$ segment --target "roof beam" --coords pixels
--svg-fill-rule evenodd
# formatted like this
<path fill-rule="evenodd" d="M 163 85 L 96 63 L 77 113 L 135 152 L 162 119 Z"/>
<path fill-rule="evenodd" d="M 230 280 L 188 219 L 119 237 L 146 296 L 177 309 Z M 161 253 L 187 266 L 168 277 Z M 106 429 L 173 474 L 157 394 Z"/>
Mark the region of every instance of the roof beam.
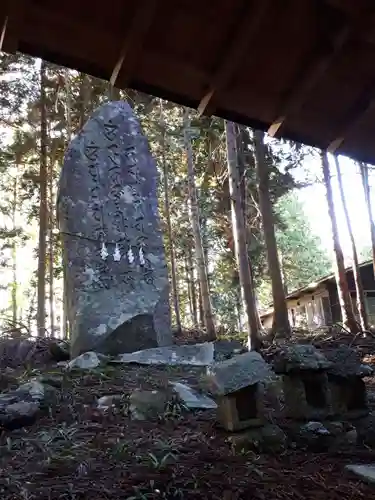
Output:
<path fill-rule="evenodd" d="M 211 115 L 214 111 L 215 107 L 214 100 L 216 95 L 228 84 L 245 53 L 251 40 L 255 36 L 266 13 L 270 2 L 269 0 L 263 0 L 255 3 L 256 7 L 254 8 L 249 7 L 246 14 L 236 32 L 230 45 L 216 72 L 213 76 L 208 90 L 201 100 L 198 107 L 198 112 L 201 117 L 202 114 Z"/>
<path fill-rule="evenodd" d="M 121 49 L 119 58 L 113 70 L 110 80 L 110 85 L 115 86 L 117 80 L 121 71 L 121 80 L 122 84 L 130 79 L 134 64 L 142 49 L 142 44 L 145 36 L 151 25 L 156 9 L 157 0 L 140 0 L 140 1 L 133 18 L 131 21 L 131 26 L 126 37 Z"/>
<path fill-rule="evenodd" d="M 289 116 L 293 113 L 299 110 L 306 101 L 308 94 L 325 74 L 336 57 L 342 52 L 350 38 L 354 35 L 363 37 L 365 33 L 369 33 L 367 28 L 372 28 L 374 21 L 374 8 L 371 2 L 362 2 L 355 9 L 355 13 L 350 18 L 351 20 L 341 28 L 333 38 L 331 50 L 320 58 L 314 60 L 307 69 L 302 78 L 290 95 L 286 99 L 282 106 L 277 118 L 271 125 L 268 130 L 268 134 L 273 137 L 277 135 L 281 135 L 281 130 Z M 337 3 L 336 7 L 343 6 L 342 1 L 327 0 L 331 3 Z M 346 6 L 351 5 L 351 1 L 345 1 Z"/>
<path fill-rule="evenodd" d="M 334 37 L 332 45 L 332 50 L 323 56 L 313 61 L 309 66 L 292 92 L 282 105 L 278 117 L 271 125 L 268 130 L 268 134 L 273 137 L 280 134 L 283 126 L 288 116 L 299 110 L 307 99 L 308 94 L 324 75 L 327 71 L 332 63 L 335 57 L 340 53 L 353 32 L 353 28 L 349 25 L 345 25 Z"/>
<path fill-rule="evenodd" d="M 364 10 L 372 3 L 372 0 L 356 0 L 354 3 L 353 0 L 325 0 L 326 3 L 332 7 L 344 13 L 349 16 L 353 17 L 353 18 L 357 15 L 359 11 Z"/>
<path fill-rule="evenodd" d="M 350 135 L 359 125 L 362 120 L 369 114 L 375 110 L 375 91 L 373 91 L 370 97 L 367 105 L 359 111 L 352 115 L 341 128 L 340 132 L 337 136 L 329 145 L 327 149 L 328 152 L 333 154 L 337 152 L 344 142 Z"/>
<path fill-rule="evenodd" d="M 0 39 L 0 50 L 10 53 L 15 53 L 18 49 L 18 42 L 23 20 L 27 0 L 13 0 L 7 3 L 9 4 L 1 8 L 5 19 L 2 28 Z"/>
<path fill-rule="evenodd" d="M 3 46 L 6 32 L 7 28 L 8 21 L 8 17 L 6 16 L 4 20 L 2 29 L 0 39 L 0 52 L 4 51 L 3 50 Z"/>

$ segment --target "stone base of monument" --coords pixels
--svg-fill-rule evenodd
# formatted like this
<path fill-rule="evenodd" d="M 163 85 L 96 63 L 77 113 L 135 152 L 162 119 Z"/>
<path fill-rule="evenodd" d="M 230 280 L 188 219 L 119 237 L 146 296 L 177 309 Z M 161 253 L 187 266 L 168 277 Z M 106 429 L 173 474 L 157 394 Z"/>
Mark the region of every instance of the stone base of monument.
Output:
<path fill-rule="evenodd" d="M 94 350 L 110 356 L 115 356 L 121 353 L 131 353 L 138 350 L 141 346 L 143 350 L 160 347 L 164 343 L 162 338 L 159 341 L 157 332 L 154 325 L 154 314 L 140 314 L 133 317 L 119 326 L 108 334 L 103 336 L 103 339 L 98 341 Z M 172 341 L 168 338 L 167 345 Z"/>

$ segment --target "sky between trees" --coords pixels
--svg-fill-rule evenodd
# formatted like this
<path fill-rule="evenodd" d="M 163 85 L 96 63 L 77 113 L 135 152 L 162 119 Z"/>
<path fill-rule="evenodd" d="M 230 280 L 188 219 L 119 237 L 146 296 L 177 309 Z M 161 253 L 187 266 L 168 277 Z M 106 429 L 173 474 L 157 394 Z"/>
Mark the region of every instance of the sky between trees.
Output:
<path fill-rule="evenodd" d="M 1 156 L 0 161 L 0 324 L 5 325 L 14 320 L 34 330 L 36 318 L 37 272 L 39 252 L 38 233 L 40 222 L 40 165 L 43 152 L 40 146 L 43 142 L 46 150 L 47 244 L 45 273 L 46 315 L 49 328 L 62 330 L 64 321 L 61 251 L 54 208 L 63 153 L 69 140 L 80 128 L 97 106 L 109 100 L 108 83 L 73 71 L 47 64 L 42 71 L 40 61 L 19 54 L 11 56 L 3 54 L 0 59 L 0 125 Z M 270 140 L 267 152 L 270 171 L 270 197 L 276 219 L 276 232 L 286 285 L 289 291 L 329 272 L 331 268 L 332 243 L 319 157 L 310 149 Z M 202 301 L 188 208 L 186 151 L 184 150 L 182 108 L 145 95 L 130 91 L 116 93 L 115 98 L 127 98 L 141 122 L 160 170 L 159 201 L 167 256 L 173 242 L 177 267 L 177 284 L 183 322 L 189 325 L 202 320 Z M 200 229 L 208 268 L 210 292 L 216 320 L 228 328 L 238 329 L 239 284 L 233 249 L 224 126 L 223 120 L 205 117 L 198 119 L 193 111 L 189 127 L 200 216 Z M 239 163 L 246 192 L 246 214 L 250 257 L 253 267 L 258 304 L 265 308 L 270 301 L 270 286 L 258 204 L 251 132 L 240 128 L 238 138 Z M 364 258 L 369 254 L 370 236 L 358 170 L 354 162 L 344 159 L 343 180 L 359 252 Z M 334 174 L 334 192 L 340 232 L 347 264 L 350 264 L 350 249 Z M 168 181 L 172 240 L 167 236 L 164 175 Z M 46 110 L 46 136 L 41 138 L 41 113 L 42 99 Z M 293 186 L 307 181 L 310 186 L 303 188 Z"/>

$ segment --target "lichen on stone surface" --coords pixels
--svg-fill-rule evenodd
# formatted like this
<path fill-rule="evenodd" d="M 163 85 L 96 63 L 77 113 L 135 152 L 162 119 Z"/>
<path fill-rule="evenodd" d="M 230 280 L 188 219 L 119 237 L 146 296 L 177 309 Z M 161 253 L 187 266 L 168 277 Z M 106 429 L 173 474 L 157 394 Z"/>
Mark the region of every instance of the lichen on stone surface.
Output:
<path fill-rule="evenodd" d="M 276 373 L 284 374 L 307 370 L 315 371 L 326 370 L 331 366 L 331 362 L 324 356 L 325 355 L 312 345 L 308 344 L 303 344 L 301 345 L 292 345 L 284 347 L 277 353 L 273 362 L 273 367 Z"/>
<path fill-rule="evenodd" d="M 212 393 L 218 395 L 226 395 L 248 386 L 256 384 L 272 378 L 273 374 L 269 365 L 264 360 L 260 354 L 254 351 L 252 351 L 235 356 L 227 361 L 215 363 L 207 368 L 206 381 Z"/>

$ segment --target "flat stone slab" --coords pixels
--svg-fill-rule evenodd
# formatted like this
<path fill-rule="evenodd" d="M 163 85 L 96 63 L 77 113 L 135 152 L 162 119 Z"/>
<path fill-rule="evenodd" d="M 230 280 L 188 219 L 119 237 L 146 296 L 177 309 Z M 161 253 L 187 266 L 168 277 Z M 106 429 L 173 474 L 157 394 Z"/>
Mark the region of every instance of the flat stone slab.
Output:
<path fill-rule="evenodd" d="M 348 471 L 354 474 L 359 478 L 364 481 L 368 483 L 375 484 L 375 463 L 371 464 L 363 465 L 348 465 L 344 468 Z"/>
<path fill-rule="evenodd" d="M 303 370 L 317 371 L 326 370 L 332 366 L 332 363 L 318 350 L 313 345 L 307 344 L 300 345 L 292 345 L 282 348 L 277 354 L 273 363 L 273 367 L 276 373 L 287 374 L 292 372 L 305 371 Z"/>
<path fill-rule="evenodd" d="M 237 391 L 248 386 L 271 379 L 273 376 L 270 366 L 266 363 L 260 354 L 254 351 L 238 355 L 228 360 L 214 364 L 207 368 L 206 381 L 212 393 L 216 395 L 226 395 Z"/>
<path fill-rule="evenodd" d="M 214 359 L 214 346 L 212 342 L 207 342 L 200 344 L 184 345 L 178 346 L 174 345 L 165 347 L 147 349 L 130 353 L 125 353 L 120 355 L 110 362 L 117 363 L 134 363 L 148 365 L 180 365 L 203 366 L 211 365 Z"/>
<path fill-rule="evenodd" d="M 363 363 L 362 362 L 360 354 L 355 350 L 346 346 L 341 346 L 337 348 L 325 350 L 324 354 L 328 360 L 332 363 L 328 370 L 328 374 L 344 379 L 352 377 L 361 377 L 361 378 L 373 375 L 373 370 L 370 365 Z"/>
<path fill-rule="evenodd" d="M 217 403 L 206 395 L 197 392 L 187 385 L 179 382 L 170 382 L 170 384 L 188 409 L 217 409 Z"/>

